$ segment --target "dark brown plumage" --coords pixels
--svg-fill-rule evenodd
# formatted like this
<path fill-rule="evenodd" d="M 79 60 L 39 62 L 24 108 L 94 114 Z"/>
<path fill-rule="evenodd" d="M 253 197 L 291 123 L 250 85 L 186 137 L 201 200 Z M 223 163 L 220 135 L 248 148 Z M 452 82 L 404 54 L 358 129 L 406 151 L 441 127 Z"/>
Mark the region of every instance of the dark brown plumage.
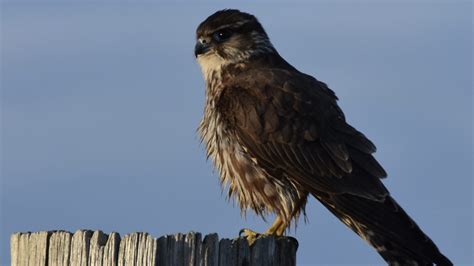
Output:
<path fill-rule="evenodd" d="M 236 198 L 242 210 L 252 209 L 258 214 L 277 213 L 277 219 L 266 233 L 281 235 L 295 218 L 303 211 L 309 193 L 315 197 L 345 224 L 371 244 L 390 265 L 451 265 L 450 261 L 440 253 L 435 245 L 392 198 L 380 179 L 386 177 L 386 173 L 372 155 L 375 151 L 375 145 L 361 133 L 348 124 L 333 92 L 323 83 L 310 76 L 300 72 L 285 61 L 275 50 L 263 28 L 254 16 L 235 10 L 224 10 L 215 13 L 198 26 L 197 33 L 196 55 L 206 81 L 206 103 L 205 112 L 199 130 L 208 153 L 218 170 L 223 184 L 229 186 L 229 196 Z"/>

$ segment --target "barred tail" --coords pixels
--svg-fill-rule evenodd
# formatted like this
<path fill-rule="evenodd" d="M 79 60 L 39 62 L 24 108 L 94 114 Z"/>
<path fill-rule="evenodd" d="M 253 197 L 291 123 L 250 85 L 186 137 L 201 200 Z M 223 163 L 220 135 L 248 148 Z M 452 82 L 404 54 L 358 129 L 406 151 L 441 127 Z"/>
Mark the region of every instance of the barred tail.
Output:
<path fill-rule="evenodd" d="M 337 217 L 345 224 L 361 237 L 374 247 L 377 251 L 389 265 L 453 265 L 451 261 L 441 253 L 431 239 L 426 235 L 422 231 L 417 225 L 396 202 L 396 201 L 388 195 L 384 202 L 380 202 L 347 194 L 330 195 L 330 196 L 313 193 L 316 198 Z"/>

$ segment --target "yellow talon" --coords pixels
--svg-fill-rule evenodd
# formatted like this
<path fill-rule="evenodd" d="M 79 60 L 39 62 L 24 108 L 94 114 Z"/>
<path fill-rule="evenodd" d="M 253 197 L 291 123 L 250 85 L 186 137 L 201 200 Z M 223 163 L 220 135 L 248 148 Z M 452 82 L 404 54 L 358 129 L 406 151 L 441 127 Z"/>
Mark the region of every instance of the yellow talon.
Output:
<path fill-rule="evenodd" d="M 258 233 L 250 229 L 245 228 L 239 231 L 239 237 L 243 237 L 247 239 L 249 246 L 253 245 L 257 239 L 263 236 L 282 236 L 286 228 L 286 224 L 278 217 L 277 218 L 270 228 L 269 228 L 263 233 Z"/>
<path fill-rule="evenodd" d="M 239 237 L 243 237 L 247 239 L 249 246 L 253 245 L 254 243 L 262 234 L 256 232 L 250 229 L 245 228 L 239 231 Z"/>

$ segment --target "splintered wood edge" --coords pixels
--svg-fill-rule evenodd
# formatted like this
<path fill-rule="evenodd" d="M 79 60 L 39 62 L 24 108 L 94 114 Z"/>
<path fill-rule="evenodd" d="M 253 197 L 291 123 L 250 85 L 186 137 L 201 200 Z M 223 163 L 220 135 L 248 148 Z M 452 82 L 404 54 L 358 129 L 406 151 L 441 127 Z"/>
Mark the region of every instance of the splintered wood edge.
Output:
<path fill-rule="evenodd" d="M 95 231 L 87 230 L 78 230 L 74 233 L 58 230 L 59 231 L 21 232 L 12 234 L 10 240 L 11 264 L 15 266 L 38 265 L 86 265 L 94 266 L 105 265 L 109 266 L 120 265 L 197 265 L 217 266 L 222 265 L 260 265 L 291 266 L 296 265 L 296 253 L 298 246 L 297 239 L 290 237 L 281 237 L 265 236 L 257 239 L 253 245 L 249 246 L 247 240 L 243 238 L 229 239 L 220 239 L 216 233 L 207 235 L 203 238 L 200 233 L 190 232 L 185 234 L 179 233 L 172 235 L 167 235 L 155 238 L 145 232 L 136 232 L 128 234 L 121 238 L 117 232 L 106 234 L 99 230 Z"/>

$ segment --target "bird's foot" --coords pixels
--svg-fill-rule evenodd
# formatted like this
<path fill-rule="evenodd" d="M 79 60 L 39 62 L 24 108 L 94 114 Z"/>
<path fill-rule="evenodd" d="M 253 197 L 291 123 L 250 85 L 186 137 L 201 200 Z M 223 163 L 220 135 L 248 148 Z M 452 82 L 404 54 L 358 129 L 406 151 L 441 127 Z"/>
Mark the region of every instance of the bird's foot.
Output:
<path fill-rule="evenodd" d="M 239 237 L 244 237 L 248 242 L 249 246 L 252 246 L 257 239 L 265 234 L 258 233 L 250 229 L 246 228 L 242 229 L 241 229 L 239 233 Z"/>

